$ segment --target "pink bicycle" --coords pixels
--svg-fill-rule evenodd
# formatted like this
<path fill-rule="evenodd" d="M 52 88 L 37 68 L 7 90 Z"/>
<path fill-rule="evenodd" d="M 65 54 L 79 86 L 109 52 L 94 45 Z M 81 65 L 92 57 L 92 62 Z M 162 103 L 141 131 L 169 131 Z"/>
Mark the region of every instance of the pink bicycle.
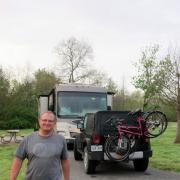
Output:
<path fill-rule="evenodd" d="M 112 129 L 112 128 L 118 133 L 115 133 L 107 138 L 105 144 L 105 152 L 106 154 L 109 158 L 110 159 L 114 161 L 122 161 L 129 157 L 129 155 L 132 151 L 132 149 L 135 145 L 136 141 L 136 139 L 140 138 L 144 138 L 144 139 L 157 137 L 163 133 L 166 130 L 167 126 L 167 119 L 164 113 L 163 113 L 159 111 L 153 111 L 145 113 L 140 110 L 138 111 L 129 113 L 126 119 L 121 119 L 112 117 L 108 119 L 105 123 L 107 125 Z M 127 123 L 127 119 L 129 119 L 130 119 L 136 123 L 136 125 L 131 125 Z"/>

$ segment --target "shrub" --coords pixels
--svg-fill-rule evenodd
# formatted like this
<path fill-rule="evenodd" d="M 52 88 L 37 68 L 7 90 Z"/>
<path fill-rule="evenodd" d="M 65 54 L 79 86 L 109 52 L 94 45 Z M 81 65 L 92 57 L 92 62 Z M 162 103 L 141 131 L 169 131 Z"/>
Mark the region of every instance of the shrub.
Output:
<path fill-rule="evenodd" d="M 33 128 L 34 126 L 34 121 L 30 121 L 25 119 L 21 119 L 16 117 L 16 118 L 13 119 L 8 121 L 0 121 L 0 129 L 18 129 Z"/>

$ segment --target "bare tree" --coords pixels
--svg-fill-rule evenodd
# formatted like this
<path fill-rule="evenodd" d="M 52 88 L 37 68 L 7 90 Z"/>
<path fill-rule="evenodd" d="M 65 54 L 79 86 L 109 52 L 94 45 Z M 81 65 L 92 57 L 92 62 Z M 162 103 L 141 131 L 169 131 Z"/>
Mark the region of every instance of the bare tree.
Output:
<path fill-rule="evenodd" d="M 90 68 L 90 63 L 88 63 L 92 60 L 93 56 L 93 51 L 91 47 L 88 43 L 81 41 L 80 41 L 73 37 L 72 37 L 62 42 L 56 47 L 56 52 L 58 56 L 61 61 L 61 73 L 66 82 L 68 81 L 69 83 L 78 82 L 84 81 L 85 79 L 93 74 L 93 72 Z"/>

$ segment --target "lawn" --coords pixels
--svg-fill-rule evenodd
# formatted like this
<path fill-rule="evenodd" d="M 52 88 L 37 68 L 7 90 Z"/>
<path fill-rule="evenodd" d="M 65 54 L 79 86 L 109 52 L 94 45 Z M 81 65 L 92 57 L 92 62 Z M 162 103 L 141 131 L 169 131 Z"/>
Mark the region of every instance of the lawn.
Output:
<path fill-rule="evenodd" d="M 176 123 L 169 123 L 167 129 L 164 134 L 159 137 L 152 139 L 151 140 L 153 152 L 153 156 L 150 160 L 150 166 L 160 169 L 180 172 L 180 144 L 174 144 L 175 137 L 176 131 Z"/>
<path fill-rule="evenodd" d="M 180 144 L 174 144 L 173 142 L 175 138 L 176 128 L 176 123 L 169 123 L 168 127 L 165 133 L 159 137 L 152 139 L 151 138 L 153 152 L 153 156 L 150 160 L 150 166 L 156 168 L 164 170 L 180 172 Z M 8 180 L 9 178 L 9 174 L 12 161 L 16 150 L 17 144 L 10 144 L 6 145 L 0 145 L 0 179 L 3 180 Z M 23 162 L 23 167 L 18 178 L 18 180 L 23 180 L 27 161 Z M 34 130 L 29 129 L 27 130 L 21 130 L 21 134 L 28 134 Z M 4 131 L 0 131 L 0 134 L 4 134 L 6 132 Z"/>
<path fill-rule="evenodd" d="M 18 145 L 19 144 L 12 143 L 14 144 L 5 144 L 7 145 L 0 144 L 0 179 L 3 180 L 9 180 L 9 176 L 12 160 L 13 162 L 14 155 L 16 151 L 16 149 Z M 22 170 L 20 172 L 19 176 L 17 180 L 23 180 L 24 178 L 24 177 L 26 166 L 27 161 L 26 160 L 23 164 Z M 24 130 L 20 130 L 20 133 L 26 135 L 24 134 L 28 134 L 34 130 L 31 129 L 28 129 Z M 0 130 L 0 134 L 6 134 L 6 131 Z"/>

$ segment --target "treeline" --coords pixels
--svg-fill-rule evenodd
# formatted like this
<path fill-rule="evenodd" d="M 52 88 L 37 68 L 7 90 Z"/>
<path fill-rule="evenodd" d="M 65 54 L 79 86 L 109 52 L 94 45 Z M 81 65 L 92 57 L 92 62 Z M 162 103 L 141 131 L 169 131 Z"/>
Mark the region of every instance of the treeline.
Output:
<path fill-rule="evenodd" d="M 4 72 L 2 66 L 0 69 L 0 129 L 23 128 L 33 128 L 37 120 L 38 112 L 38 95 L 46 93 L 49 93 L 50 89 L 53 88 L 54 84 L 60 82 L 58 78 L 56 78 L 55 74 L 51 72 L 46 71 L 45 69 L 39 70 L 33 73 L 34 77 L 30 78 L 26 77 L 22 82 L 18 82 L 16 79 L 12 79 L 8 78 L 7 74 L 5 71 Z"/>
<path fill-rule="evenodd" d="M 93 52 L 92 47 L 85 42 L 77 40 L 76 38 L 72 37 L 58 44 L 55 50 L 60 62 L 57 66 L 58 71 L 52 70 L 40 69 L 34 72 L 29 72 L 29 76 L 25 76 L 21 81 L 16 78 L 9 77 L 7 72 L 0 66 L 0 129 L 21 128 L 33 128 L 38 117 L 38 96 L 41 94 L 48 94 L 55 84 L 60 83 L 82 83 L 106 87 L 110 91 L 115 92 L 113 110 L 133 110 L 141 108 L 145 111 L 156 109 L 163 111 L 167 116 L 169 121 L 174 121 L 178 120 L 179 129 L 180 129 L 180 103 L 180 65 L 179 56 L 175 55 L 173 56 L 168 54 L 160 59 L 158 59 L 159 46 L 153 46 L 143 51 L 139 60 L 136 65 L 138 74 L 132 80 L 135 87 L 140 90 L 129 93 L 124 87 L 120 87 L 110 78 L 104 73 L 100 72 L 92 67 Z M 180 132 L 179 130 L 178 141 L 180 142 Z"/>
<path fill-rule="evenodd" d="M 27 77 L 19 83 L 16 79 L 9 79 L 6 73 L 1 66 L 0 71 L 0 129 L 23 128 L 34 128 L 38 117 L 38 96 L 42 94 L 48 94 L 54 86 L 55 84 L 64 82 L 63 78 L 58 78 L 56 74 L 45 69 L 40 69 L 31 74 L 34 76 L 30 78 Z M 115 110 L 134 110 L 138 108 L 142 108 L 144 99 L 143 95 L 140 91 L 136 91 L 131 93 L 127 92 L 127 90 L 123 88 L 119 88 L 113 81 L 112 79 L 108 79 L 106 82 L 98 77 L 97 77 L 93 84 L 98 85 L 104 86 L 111 91 L 115 92 L 113 108 Z M 175 120 L 175 113 L 174 109 L 170 106 L 161 104 L 161 108 L 167 115 L 170 120 Z"/>

